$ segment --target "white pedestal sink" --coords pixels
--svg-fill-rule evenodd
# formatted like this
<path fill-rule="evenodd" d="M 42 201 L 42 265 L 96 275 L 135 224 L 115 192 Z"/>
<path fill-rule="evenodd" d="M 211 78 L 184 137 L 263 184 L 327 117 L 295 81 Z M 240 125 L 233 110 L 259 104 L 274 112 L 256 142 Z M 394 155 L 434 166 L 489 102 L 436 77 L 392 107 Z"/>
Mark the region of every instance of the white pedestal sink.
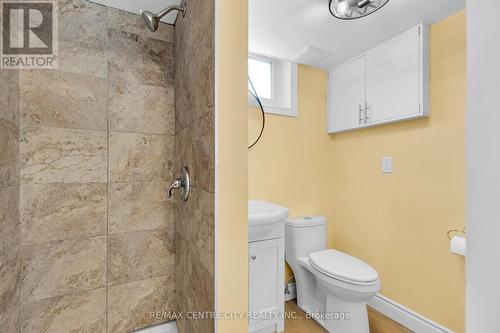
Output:
<path fill-rule="evenodd" d="M 283 230 L 284 222 L 287 217 L 289 212 L 288 208 L 284 207 L 264 201 L 254 200 L 256 201 L 249 201 L 249 213 L 248 220 L 249 242 L 280 237 L 284 237 L 275 233 Z"/>

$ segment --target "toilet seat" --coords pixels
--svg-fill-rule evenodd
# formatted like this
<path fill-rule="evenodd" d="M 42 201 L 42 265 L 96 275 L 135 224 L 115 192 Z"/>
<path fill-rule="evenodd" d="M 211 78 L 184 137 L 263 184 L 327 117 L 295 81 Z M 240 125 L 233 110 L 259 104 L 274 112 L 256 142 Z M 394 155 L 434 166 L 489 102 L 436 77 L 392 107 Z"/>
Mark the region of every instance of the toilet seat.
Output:
<path fill-rule="evenodd" d="M 322 273 L 335 279 L 349 283 L 359 285 L 372 285 L 378 282 L 378 273 L 368 264 L 357 258 L 336 250 L 330 249 L 309 254 L 309 261 L 312 267 Z"/>

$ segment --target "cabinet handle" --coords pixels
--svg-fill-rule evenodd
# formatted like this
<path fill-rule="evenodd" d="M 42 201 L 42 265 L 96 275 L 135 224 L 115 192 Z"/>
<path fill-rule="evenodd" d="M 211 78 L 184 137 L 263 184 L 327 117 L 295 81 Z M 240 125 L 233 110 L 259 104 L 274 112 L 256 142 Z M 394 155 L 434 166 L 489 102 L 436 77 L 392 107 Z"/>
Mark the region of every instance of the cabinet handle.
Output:
<path fill-rule="evenodd" d="M 365 112 L 363 108 L 362 104 L 359 104 L 359 125 L 361 125 L 365 123 L 364 119 L 363 118 L 363 114 L 364 116 Z"/>
<path fill-rule="evenodd" d="M 251 259 L 254 260 L 256 259 L 256 255 L 251 255 Z"/>
<path fill-rule="evenodd" d="M 365 108 L 364 112 L 365 120 L 365 124 L 371 122 L 371 118 L 368 113 L 369 109 L 370 111 L 371 109 L 365 101 Z"/>

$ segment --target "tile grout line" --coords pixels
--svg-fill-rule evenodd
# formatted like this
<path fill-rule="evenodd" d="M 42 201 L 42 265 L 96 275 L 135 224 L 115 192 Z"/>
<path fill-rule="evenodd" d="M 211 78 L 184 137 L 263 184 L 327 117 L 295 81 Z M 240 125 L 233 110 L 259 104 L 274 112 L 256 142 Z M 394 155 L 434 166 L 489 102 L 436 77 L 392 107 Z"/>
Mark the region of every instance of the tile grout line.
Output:
<path fill-rule="evenodd" d="M 138 282 L 142 282 L 155 279 L 159 279 L 167 277 L 169 277 L 173 274 L 167 274 L 163 273 L 159 275 L 154 275 L 147 277 L 143 277 L 136 279 L 129 280 L 121 282 L 114 284 L 112 284 L 108 287 L 116 287 L 123 286 L 129 284 Z M 175 268 L 175 261 L 174 263 L 168 264 L 168 266 Z"/>
<path fill-rule="evenodd" d="M 21 109 L 21 76 L 19 70 L 17 70 L 17 91 L 18 95 L 17 98 L 18 102 L 17 109 L 17 126 L 18 124 L 17 133 L 18 138 L 17 146 L 18 162 L 17 160 L 18 182 L 18 193 L 17 197 L 18 209 L 18 226 L 19 230 L 18 259 L 18 277 L 17 275 L 18 283 L 18 290 L 17 301 L 18 305 L 17 314 L 18 317 L 17 322 L 18 326 L 17 329 L 19 333 L 21 333 L 21 246 L 22 248 L 21 239 L 21 211 L 20 207 L 21 201 L 21 165 L 20 160 L 21 154 L 21 115 L 20 117 Z"/>
<path fill-rule="evenodd" d="M 106 68 L 106 136 L 107 140 L 106 159 L 106 274 L 105 297 L 105 331 L 109 333 L 109 315 L 108 311 L 109 305 L 109 235 L 109 172 L 110 174 L 109 167 L 109 148 L 110 134 L 109 125 L 110 121 L 109 112 L 109 49 L 109 18 L 110 10 L 108 6 L 105 6 L 106 10 L 106 44 L 105 54 Z"/>
<path fill-rule="evenodd" d="M 106 233 L 99 234 L 95 235 L 91 235 L 79 236 L 61 239 L 56 239 L 39 241 L 27 242 L 21 242 L 19 246 L 34 246 L 45 245 L 51 243 L 74 242 L 79 241 L 83 241 L 92 239 L 101 238 L 117 235 L 121 235 L 135 233 L 133 234 L 144 233 L 149 233 L 157 231 L 168 231 L 169 227 L 160 227 L 156 228 L 146 229 L 141 229 L 125 231 Z"/>
<path fill-rule="evenodd" d="M 119 181 L 101 182 L 97 181 L 85 182 L 78 182 L 74 181 L 68 182 L 64 182 L 60 181 L 56 182 L 36 182 L 22 183 L 10 185 L 7 186 L 33 186 L 68 185 L 102 185 L 111 184 L 109 185 L 118 184 L 154 184 L 163 183 L 168 184 L 169 182 L 168 180 L 162 181 L 163 177 L 155 176 L 154 178 L 147 180 L 141 180 Z"/>
<path fill-rule="evenodd" d="M 211 106 L 207 108 L 207 110 L 203 112 L 195 119 L 185 123 L 184 126 L 178 129 L 175 129 L 175 133 L 174 136 L 179 134 L 185 130 L 186 130 L 194 126 L 198 123 L 204 118 L 209 115 L 210 112 L 215 112 L 215 107 Z"/>
<path fill-rule="evenodd" d="M 153 136 L 173 137 L 176 134 L 168 133 L 157 133 L 132 131 L 116 130 L 109 130 L 109 124 L 107 124 L 107 128 L 105 129 L 77 128 L 79 127 L 62 127 L 46 125 L 33 124 L 21 125 L 19 129 L 31 129 L 36 128 L 34 129 L 43 128 L 47 129 L 66 130 L 76 131 L 89 132 L 108 132 L 124 134 L 148 135 Z M 108 86 L 106 90 L 109 90 Z M 108 110 L 105 111 L 108 113 Z M 106 120 L 109 122 L 109 119 Z"/>
<path fill-rule="evenodd" d="M 110 26 L 108 29 L 125 33 L 129 35 L 133 35 L 139 37 L 139 38 L 150 39 L 156 42 L 163 43 L 172 44 L 175 42 L 174 41 L 166 39 L 158 38 L 153 37 L 155 36 L 154 34 L 150 35 L 142 33 L 142 32 L 127 30 L 121 27 Z M 160 24 L 164 24 L 164 23 L 160 21 Z M 158 29 L 160 29 L 162 25 L 160 25 Z M 129 13 L 135 15 L 137 14 Z"/>
<path fill-rule="evenodd" d="M 32 304 L 47 300 L 58 298 L 71 297 L 75 297 L 79 295 L 92 293 L 96 291 L 103 290 L 107 290 L 109 286 L 105 286 L 94 288 L 95 289 L 78 290 L 64 294 L 58 294 L 29 301 L 26 302 L 26 304 Z M 130 280 L 110 285 L 109 287 L 114 287 L 123 286 L 128 284 L 137 282 L 141 282 L 153 279 L 159 279 L 163 278 L 170 277 L 171 274 L 165 273 L 157 275 L 153 275 L 149 277 L 145 277 L 133 280 Z M 175 266 L 175 262 L 167 265 L 169 266 Z"/>
<path fill-rule="evenodd" d="M 157 88 L 167 90 L 173 90 L 174 88 L 173 84 L 159 85 L 141 81 L 128 81 L 124 82 L 121 80 L 114 79 L 110 79 L 109 82 L 119 83 L 123 83 L 127 85 L 137 85 L 144 86 L 152 88 Z M 62 69 L 56 68 L 58 69 L 53 69 L 53 73 L 71 74 L 77 76 L 84 76 L 86 77 L 104 81 L 107 80 L 107 74 L 102 76 L 95 74 L 91 74 L 75 70 L 67 69 Z M 36 73 L 44 70 L 36 69 L 31 69 L 32 72 Z"/>

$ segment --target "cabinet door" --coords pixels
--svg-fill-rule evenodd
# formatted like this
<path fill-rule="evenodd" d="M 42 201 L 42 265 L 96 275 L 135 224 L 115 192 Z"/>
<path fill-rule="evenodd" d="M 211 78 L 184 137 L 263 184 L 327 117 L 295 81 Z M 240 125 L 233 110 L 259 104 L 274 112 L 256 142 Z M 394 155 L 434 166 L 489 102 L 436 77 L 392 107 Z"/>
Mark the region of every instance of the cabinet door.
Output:
<path fill-rule="evenodd" d="M 351 129 L 358 127 L 362 121 L 361 116 L 360 109 L 365 104 L 365 56 L 363 55 L 341 66 L 334 69 L 329 72 L 329 88 L 328 99 L 329 103 L 328 122 L 328 131 L 333 132 Z"/>
<path fill-rule="evenodd" d="M 284 305 L 284 252 L 283 239 L 269 240 L 251 243 L 249 245 L 249 310 L 251 313 L 282 312 Z M 252 319 L 248 322 L 251 324 L 259 320 Z"/>
<path fill-rule="evenodd" d="M 373 48 L 366 53 L 366 83 L 367 123 L 387 122 L 422 115 L 423 111 L 421 104 L 421 74 L 422 58 L 420 35 L 420 25 Z"/>

